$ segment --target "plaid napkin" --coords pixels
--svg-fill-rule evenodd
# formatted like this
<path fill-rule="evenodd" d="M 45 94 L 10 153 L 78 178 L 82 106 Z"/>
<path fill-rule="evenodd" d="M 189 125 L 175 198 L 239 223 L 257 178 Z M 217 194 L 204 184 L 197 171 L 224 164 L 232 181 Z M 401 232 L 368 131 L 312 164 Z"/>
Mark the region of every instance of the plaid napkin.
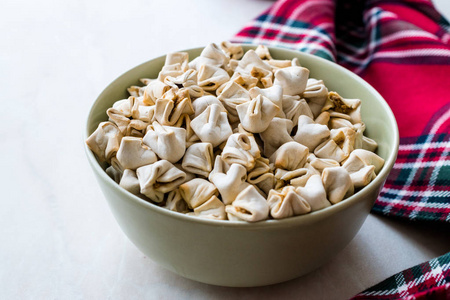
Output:
<path fill-rule="evenodd" d="M 389 104 L 397 120 L 400 134 L 400 146 L 397 160 L 392 171 L 373 208 L 375 213 L 406 220 L 450 223 L 450 24 L 439 14 L 429 0 L 356 0 L 352 1 L 338 0 L 280 0 L 233 37 L 233 42 L 260 44 L 289 48 L 316 55 L 333 61 L 358 74 L 378 90 Z M 444 256 L 402 272 L 357 296 L 357 299 L 369 299 L 374 295 L 383 295 L 384 299 L 393 299 L 418 293 L 445 293 L 450 298 L 449 285 L 450 253 Z"/>

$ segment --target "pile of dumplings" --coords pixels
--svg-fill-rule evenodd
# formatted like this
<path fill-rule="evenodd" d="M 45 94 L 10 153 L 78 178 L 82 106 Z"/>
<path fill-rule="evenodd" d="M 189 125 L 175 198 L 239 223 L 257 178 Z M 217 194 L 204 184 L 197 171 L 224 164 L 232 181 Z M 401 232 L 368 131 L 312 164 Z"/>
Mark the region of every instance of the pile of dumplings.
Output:
<path fill-rule="evenodd" d="M 135 195 L 167 209 L 197 217 L 222 220 L 255 222 L 260 220 L 286 218 L 320 210 L 343 200 L 371 182 L 382 168 L 384 160 L 374 153 L 378 143 L 364 135 L 365 126 L 360 115 L 361 103 L 360 99 L 345 99 L 335 92 L 329 91 L 322 80 L 309 78 L 309 70 L 301 66 L 298 60 L 274 60 L 266 46 L 244 52 L 240 45 L 223 42 L 219 45 L 211 44 L 204 48 L 201 55 L 190 61 L 187 52 L 168 53 L 163 67 L 156 79 L 140 79 L 145 86 L 131 86 L 128 90 L 130 97 L 116 102 L 107 111 L 108 121 L 100 123 L 86 142 L 99 160 L 108 164 L 106 171 L 120 186 Z"/>

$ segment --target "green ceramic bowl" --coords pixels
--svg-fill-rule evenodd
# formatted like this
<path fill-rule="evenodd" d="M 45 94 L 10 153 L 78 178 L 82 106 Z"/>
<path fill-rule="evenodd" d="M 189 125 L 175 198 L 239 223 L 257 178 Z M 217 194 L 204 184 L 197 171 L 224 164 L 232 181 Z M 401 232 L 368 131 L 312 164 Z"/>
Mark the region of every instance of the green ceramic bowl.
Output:
<path fill-rule="evenodd" d="M 336 91 L 346 98 L 360 98 L 362 102 L 362 116 L 366 126 L 366 135 L 378 142 L 378 154 L 385 159 L 385 165 L 375 180 L 356 194 L 337 204 L 319 211 L 305 215 L 279 220 L 270 220 L 254 223 L 209 220 L 192 217 L 164 209 L 140 199 L 120 187 L 108 176 L 91 151 L 85 146 L 87 157 L 99 184 L 118 223 L 129 239 L 147 256 L 162 266 L 182 276 L 205 283 L 224 286 L 245 287 L 267 285 L 286 281 L 306 274 L 326 263 L 349 243 L 358 232 L 369 213 L 396 159 L 399 141 L 398 128 L 393 114 L 386 102 L 375 89 L 358 76 L 332 62 L 308 54 L 277 48 L 269 48 L 273 57 L 279 59 L 290 59 L 297 57 L 302 65 L 310 70 L 311 77 L 323 79 L 328 88 Z M 165 57 L 158 57 L 134 68 L 122 75 L 110 84 L 100 95 L 91 108 L 84 133 L 86 138 L 95 130 L 99 122 L 107 120 L 106 110 L 116 101 L 127 97 L 126 88 L 132 85 L 139 85 L 139 78 L 156 78 L 164 63 Z M 187 50 L 191 59 L 199 55 L 202 48 Z M 244 50 L 254 49 L 254 46 L 245 46 Z"/>

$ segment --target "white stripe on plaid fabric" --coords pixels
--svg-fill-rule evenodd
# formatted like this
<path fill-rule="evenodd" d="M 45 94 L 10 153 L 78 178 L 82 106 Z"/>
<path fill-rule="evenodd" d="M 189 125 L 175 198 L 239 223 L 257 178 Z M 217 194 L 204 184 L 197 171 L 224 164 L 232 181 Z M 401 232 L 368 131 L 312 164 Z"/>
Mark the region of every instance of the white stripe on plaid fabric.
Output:
<path fill-rule="evenodd" d="M 445 156 L 449 156 L 447 150 L 443 152 L 448 154 L 442 155 L 443 159 L 436 161 L 415 162 L 403 163 L 395 163 L 394 167 L 392 168 L 397 169 L 404 169 L 402 168 L 411 169 L 416 168 L 435 167 L 450 166 L 450 160 L 445 160 Z"/>
<path fill-rule="evenodd" d="M 439 117 L 439 118 L 432 127 L 430 131 L 424 144 L 430 144 L 439 128 L 450 118 L 450 110 Z M 408 178 L 404 186 L 403 185 L 403 190 L 409 190 L 419 168 L 412 168 Z M 383 214 L 388 214 L 393 207 L 400 203 L 402 197 L 401 194 L 398 194 L 398 197 L 390 201 L 388 205 L 383 209 Z M 420 166 L 423 162 L 422 161 L 427 151 L 427 148 L 423 147 L 418 156 L 416 161 Z M 414 218 L 418 213 L 414 213 L 419 207 L 417 202 L 413 202 L 417 205 L 412 214 L 411 219 L 415 219 Z M 423 199 L 425 203 L 427 199 Z"/>
<path fill-rule="evenodd" d="M 376 53 L 370 52 L 367 57 L 361 59 L 351 56 L 355 54 L 345 55 L 340 52 L 339 58 L 345 61 L 358 65 L 358 66 L 354 71 L 359 74 L 365 67 L 367 63 L 375 59 L 382 58 L 392 58 L 415 57 L 419 57 L 423 56 L 432 57 L 450 57 L 450 50 L 446 49 L 438 49 L 426 48 L 424 49 L 403 50 L 387 51 L 380 51 Z M 369 52 L 372 48 L 368 48 Z"/>
<path fill-rule="evenodd" d="M 412 201 L 397 199 L 399 200 L 395 200 L 397 204 L 401 205 L 404 207 L 417 207 L 415 206 L 422 208 L 426 207 L 427 208 L 434 208 L 438 209 L 443 208 L 447 208 L 449 204 L 443 203 L 432 203 L 416 202 L 412 202 Z M 392 198 L 386 198 L 382 196 L 379 196 L 377 200 L 380 202 L 390 203 L 393 201 Z"/>
<path fill-rule="evenodd" d="M 407 284 L 406 283 L 402 272 L 396 274 L 394 278 L 395 278 L 398 287 L 388 290 L 381 290 L 375 291 L 363 292 L 359 295 L 372 296 L 378 296 L 393 295 L 398 294 L 402 297 L 408 296 L 408 293 L 404 293 L 409 289 L 407 287 L 416 286 L 423 283 L 431 277 L 435 278 L 439 280 L 436 284 L 436 286 L 445 285 L 445 279 L 442 274 L 444 270 L 450 269 L 450 264 L 443 264 L 442 267 L 436 257 L 428 262 L 431 267 L 431 272 L 428 272 L 415 279 Z"/>
<path fill-rule="evenodd" d="M 393 58 L 406 57 L 427 56 L 439 56 L 450 57 L 450 50 L 446 49 L 438 49 L 428 48 L 430 49 L 424 48 L 426 49 L 419 49 L 405 50 L 399 51 L 401 50 L 391 51 L 382 51 L 374 55 L 374 58 Z"/>
<path fill-rule="evenodd" d="M 385 36 L 380 39 L 376 42 L 376 46 L 378 47 L 383 44 L 402 39 L 407 38 L 416 38 L 420 37 L 429 38 L 439 41 L 438 37 L 430 33 L 424 31 L 418 30 L 404 30 L 406 31 L 395 32 L 391 34 Z M 361 48 L 360 47 L 356 47 L 348 43 L 339 41 L 340 46 L 352 51 L 352 55 L 358 56 L 363 54 L 368 51 L 365 47 Z"/>
<path fill-rule="evenodd" d="M 395 293 L 397 293 L 400 295 L 398 296 L 404 297 L 408 295 L 407 290 L 408 292 L 408 286 L 402 273 L 399 273 L 395 275 L 396 286 Z"/>
<path fill-rule="evenodd" d="M 432 268 L 431 272 L 426 273 L 431 275 L 429 276 L 436 278 L 437 283 L 436 284 L 437 286 L 445 284 L 445 279 L 443 275 L 443 271 L 449 268 L 450 268 L 450 264 L 445 264 L 441 266 L 438 261 L 437 259 L 434 259 L 429 262 L 429 264 Z"/>
<path fill-rule="evenodd" d="M 425 143 L 405 144 L 401 144 L 399 147 L 399 151 L 404 151 L 419 150 L 425 147 L 428 149 L 446 148 L 450 148 L 450 141 L 448 142 L 432 142 L 427 144 Z"/>
<path fill-rule="evenodd" d="M 383 188 L 383 193 L 386 194 L 401 194 L 402 196 L 415 197 L 432 197 L 441 198 L 450 197 L 450 190 L 439 190 L 427 191 L 429 190 L 421 191 L 413 191 L 401 189 L 387 188 Z M 449 204 L 441 204 L 446 207 Z M 386 197 L 386 202 L 389 201 Z M 384 197 L 379 197 L 382 198 Z"/>

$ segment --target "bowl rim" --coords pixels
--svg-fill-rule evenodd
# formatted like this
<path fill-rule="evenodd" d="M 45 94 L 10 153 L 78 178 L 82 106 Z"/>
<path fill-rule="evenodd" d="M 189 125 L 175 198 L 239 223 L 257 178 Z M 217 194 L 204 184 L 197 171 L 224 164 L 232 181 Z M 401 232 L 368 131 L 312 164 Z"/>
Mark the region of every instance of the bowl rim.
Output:
<path fill-rule="evenodd" d="M 169 210 L 147 201 L 129 192 L 121 187 L 111 178 L 107 174 L 103 169 L 93 153 L 86 144 L 86 140 L 89 136 L 89 125 L 94 113 L 93 109 L 110 87 L 114 85 L 116 81 L 132 72 L 136 69 L 145 65 L 152 61 L 164 58 L 167 55 L 162 55 L 158 57 L 151 59 L 128 70 L 117 77 L 98 95 L 95 101 L 91 104 L 83 132 L 83 142 L 86 155 L 91 166 L 95 173 L 111 188 L 118 193 L 124 198 L 128 198 L 136 204 L 140 205 L 155 212 L 183 222 L 192 222 L 200 224 L 213 226 L 251 229 L 264 228 L 265 229 L 296 226 L 303 224 L 319 221 L 343 210 L 361 201 L 378 186 L 382 186 L 393 166 L 397 156 L 399 145 L 399 134 L 397 122 L 391 109 L 383 97 L 366 81 L 356 74 L 333 62 L 325 59 L 321 57 L 299 51 L 278 47 L 273 47 L 268 46 L 269 50 L 283 51 L 290 55 L 301 56 L 324 63 L 329 67 L 337 69 L 361 84 L 366 88 L 378 99 L 387 113 L 389 119 L 393 126 L 393 139 L 395 144 L 385 160 L 385 164 L 374 180 L 355 194 L 338 203 L 332 205 L 323 209 L 305 214 L 282 219 L 272 219 L 255 222 L 220 220 L 209 219 L 190 216 L 185 214 Z M 242 44 L 244 50 L 254 49 L 259 45 L 251 44 Z M 178 51 L 201 51 L 205 47 L 197 47 Z"/>

